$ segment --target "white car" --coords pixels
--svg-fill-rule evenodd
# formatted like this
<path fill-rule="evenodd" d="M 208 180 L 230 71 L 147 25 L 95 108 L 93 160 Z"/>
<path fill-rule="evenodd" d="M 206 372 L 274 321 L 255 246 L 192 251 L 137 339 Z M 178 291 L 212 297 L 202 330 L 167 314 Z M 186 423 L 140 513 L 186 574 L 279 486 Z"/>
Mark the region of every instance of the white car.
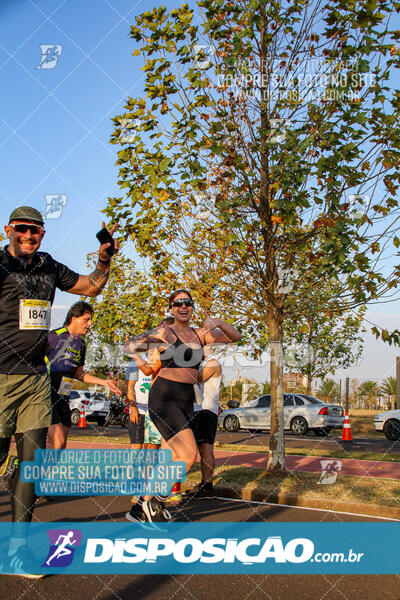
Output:
<path fill-rule="evenodd" d="M 374 421 L 375 430 L 379 432 L 383 432 L 387 439 L 391 441 L 395 441 L 400 439 L 400 409 L 395 409 L 397 410 L 386 411 L 379 414 L 375 416 Z"/>
<path fill-rule="evenodd" d="M 297 435 L 305 435 L 309 430 L 313 430 L 316 435 L 327 435 L 333 428 L 342 428 L 344 423 L 343 409 L 340 405 L 328 404 L 312 396 L 297 394 L 284 394 L 284 430 L 290 430 Z M 234 432 L 240 429 L 270 430 L 271 418 L 270 411 L 271 397 L 269 394 L 260 397 L 244 406 L 239 408 L 224 410 L 219 416 L 218 425 L 227 431 Z"/>
<path fill-rule="evenodd" d="M 97 421 L 98 425 L 104 425 L 105 419 L 110 407 L 110 402 L 105 395 L 96 392 L 94 393 L 84 390 L 71 390 L 69 398 L 69 402 L 71 414 L 71 419 L 72 425 L 78 425 L 79 422 L 81 406 L 84 406 L 86 420 L 91 421 Z"/>

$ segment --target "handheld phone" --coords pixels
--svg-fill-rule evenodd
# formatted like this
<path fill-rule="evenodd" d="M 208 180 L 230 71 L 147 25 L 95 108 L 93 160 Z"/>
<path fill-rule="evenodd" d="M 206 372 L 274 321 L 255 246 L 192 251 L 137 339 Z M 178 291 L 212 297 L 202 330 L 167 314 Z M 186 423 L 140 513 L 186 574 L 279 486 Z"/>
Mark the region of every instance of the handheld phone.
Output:
<path fill-rule="evenodd" d="M 96 235 L 96 237 L 100 243 L 101 244 L 109 243 L 112 245 L 106 249 L 107 254 L 111 257 L 116 253 L 116 251 L 114 247 L 114 241 L 111 235 L 107 229 L 107 228 L 103 227 Z"/>

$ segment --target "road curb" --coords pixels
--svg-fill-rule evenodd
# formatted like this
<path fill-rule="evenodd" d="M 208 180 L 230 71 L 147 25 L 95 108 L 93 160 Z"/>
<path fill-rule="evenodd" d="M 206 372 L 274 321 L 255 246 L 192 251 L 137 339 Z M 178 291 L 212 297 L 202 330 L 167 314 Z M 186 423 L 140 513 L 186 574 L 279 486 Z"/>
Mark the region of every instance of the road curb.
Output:
<path fill-rule="evenodd" d="M 321 499 L 305 498 L 300 495 L 283 493 L 278 494 L 274 493 L 267 496 L 256 490 L 244 490 L 236 491 L 231 487 L 217 486 L 214 488 L 217 495 L 230 498 L 261 502 L 266 504 L 271 503 L 310 508 L 330 510 L 340 512 L 347 512 L 362 515 L 376 516 L 396 519 L 400 519 L 400 508 L 364 503 L 353 503 L 329 499 Z"/>

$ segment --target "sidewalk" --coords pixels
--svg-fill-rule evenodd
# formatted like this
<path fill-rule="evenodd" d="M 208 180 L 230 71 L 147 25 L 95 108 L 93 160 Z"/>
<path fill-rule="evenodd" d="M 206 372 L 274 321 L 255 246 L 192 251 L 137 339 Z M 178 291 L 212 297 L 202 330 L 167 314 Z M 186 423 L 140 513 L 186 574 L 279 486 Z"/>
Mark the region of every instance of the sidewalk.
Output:
<path fill-rule="evenodd" d="M 340 473 L 344 475 L 363 477 L 386 478 L 400 480 L 400 463 L 396 462 L 352 459 L 333 459 L 329 457 L 314 457 L 291 455 L 287 454 L 285 458 L 286 462 L 286 466 L 288 470 L 302 471 L 321 473 L 321 460 L 340 461 L 342 466 Z M 265 469 L 267 464 L 267 453 L 255 452 L 228 451 L 215 449 L 216 463 L 231 466 L 251 467 Z M 68 441 L 68 448 L 72 449 L 77 448 L 89 448 L 98 449 L 103 448 L 110 449 L 110 443 L 94 443 L 88 442 Z M 113 449 L 126 448 L 124 446 L 115 445 Z"/>

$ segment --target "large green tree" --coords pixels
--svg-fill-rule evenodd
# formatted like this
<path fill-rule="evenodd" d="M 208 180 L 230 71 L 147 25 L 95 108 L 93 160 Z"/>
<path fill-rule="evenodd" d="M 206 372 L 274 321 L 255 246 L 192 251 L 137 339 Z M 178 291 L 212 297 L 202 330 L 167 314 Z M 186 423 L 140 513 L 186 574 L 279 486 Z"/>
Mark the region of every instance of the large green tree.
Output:
<path fill-rule="evenodd" d="M 115 376 L 122 376 L 125 368 L 126 358 L 123 353 L 122 348 L 126 335 L 141 333 L 147 329 L 157 326 L 163 318 L 165 313 L 165 303 L 162 297 L 157 294 L 157 281 L 151 278 L 147 272 L 137 269 L 133 260 L 129 258 L 122 251 L 114 257 L 108 283 L 101 295 L 88 299 L 94 310 L 93 325 L 88 335 L 88 353 L 87 360 L 88 366 L 105 375 L 110 371 Z M 91 266 L 98 258 L 90 253 L 88 257 L 88 262 Z"/>
<path fill-rule="evenodd" d="M 136 268 L 135 261 L 129 258 L 121 251 L 114 257 L 108 283 L 100 296 L 88 299 L 95 311 L 92 330 L 97 332 L 105 343 L 115 344 L 124 342 L 126 334 L 140 333 L 145 330 L 157 326 L 164 317 L 166 308 L 164 299 L 158 295 L 157 280 L 151 278 L 148 272 Z M 90 265 L 96 257 L 89 255 L 88 259 Z"/>
<path fill-rule="evenodd" d="M 364 307 L 343 312 L 343 302 L 341 296 L 344 287 L 338 282 L 324 282 L 322 287 L 307 291 L 299 299 L 301 303 L 293 318 L 286 320 L 284 329 L 285 337 L 284 347 L 285 351 L 284 361 L 286 370 L 290 369 L 301 373 L 307 377 L 307 393 L 311 394 L 312 381 L 316 378 L 323 379 L 329 374 L 334 374 L 338 368 L 346 369 L 358 362 L 362 355 L 364 341 L 362 335 L 366 331 L 363 323 Z M 336 296 L 338 302 L 333 302 Z"/>
<path fill-rule="evenodd" d="M 284 469 L 282 345 L 285 321 L 296 316 L 302 294 L 337 278 L 344 287 L 339 313 L 374 299 L 397 285 L 399 268 L 388 256 L 400 242 L 394 234 L 397 205 L 400 94 L 389 87 L 392 70 L 400 65 L 396 45 L 400 32 L 390 30 L 390 14 L 399 10 L 399 3 L 382 0 L 291 0 L 238 2 L 218 0 L 200 0 L 200 16 L 185 4 L 169 12 L 162 6 L 139 15 L 130 32 L 137 45 L 133 53 L 143 57 L 145 77 L 143 98 L 128 98 L 124 113 L 116 117 L 112 143 L 123 145 L 118 153 L 119 183 L 126 196 L 109 199 L 106 214 L 120 220 L 125 237 L 134 240 L 137 250 L 147 259 L 159 286 L 167 289 L 174 281 L 190 284 L 203 308 L 238 321 L 259 353 L 268 341 L 271 349 L 271 429 L 268 471 L 278 472 Z M 331 303 L 338 308 L 336 296 L 320 309 L 328 312 Z"/>

